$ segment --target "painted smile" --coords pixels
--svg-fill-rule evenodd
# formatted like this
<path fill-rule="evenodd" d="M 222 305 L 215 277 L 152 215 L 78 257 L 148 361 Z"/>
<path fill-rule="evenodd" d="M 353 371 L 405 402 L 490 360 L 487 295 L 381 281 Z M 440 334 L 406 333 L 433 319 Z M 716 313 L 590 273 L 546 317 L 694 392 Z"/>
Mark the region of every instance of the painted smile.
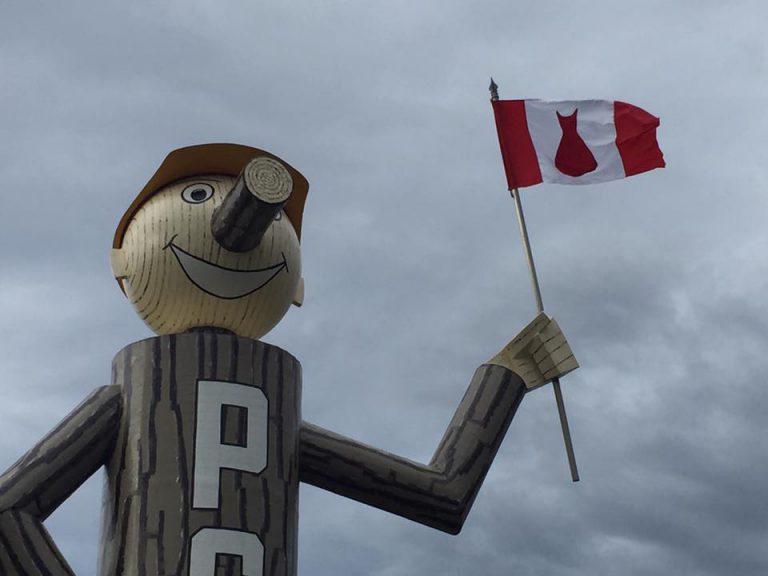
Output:
<path fill-rule="evenodd" d="M 260 289 L 269 283 L 283 269 L 288 270 L 286 259 L 282 253 L 282 262 L 262 269 L 246 270 L 240 270 L 223 267 L 209 262 L 195 256 L 176 246 L 173 242 L 176 236 L 175 234 L 166 245 L 164 249 L 170 248 L 188 279 L 199 288 L 205 292 L 219 298 L 226 299 L 235 299 L 243 297 Z"/>

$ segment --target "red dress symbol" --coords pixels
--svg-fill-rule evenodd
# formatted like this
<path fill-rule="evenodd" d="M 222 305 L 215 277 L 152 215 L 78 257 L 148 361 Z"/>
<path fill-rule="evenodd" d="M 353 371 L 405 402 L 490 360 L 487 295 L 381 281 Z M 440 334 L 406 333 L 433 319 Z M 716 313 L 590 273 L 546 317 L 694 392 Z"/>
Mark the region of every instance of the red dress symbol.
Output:
<path fill-rule="evenodd" d="M 563 134 L 555 158 L 555 165 L 560 172 L 573 177 L 579 177 L 596 169 L 598 165 L 596 160 L 586 144 L 577 131 L 577 116 L 578 108 L 570 116 L 563 116 L 558 112 L 556 112 Z"/>

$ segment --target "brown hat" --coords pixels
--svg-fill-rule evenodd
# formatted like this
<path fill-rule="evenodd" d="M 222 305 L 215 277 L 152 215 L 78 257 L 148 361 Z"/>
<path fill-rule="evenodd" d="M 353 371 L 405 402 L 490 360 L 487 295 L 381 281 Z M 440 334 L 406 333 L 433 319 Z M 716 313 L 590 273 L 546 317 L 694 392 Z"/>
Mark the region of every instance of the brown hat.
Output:
<path fill-rule="evenodd" d="M 300 240 L 303 211 L 309 185 L 307 180 L 295 169 L 277 156 L 263 150 L 238 144 L 214 143 L 186 147 L 171 151 L 129 207 L 119 222 L 113 241 L 113 248 L 121 248 L 127 226 L 140 207 L 161 188 L 175 181 L 183 178 L 213 174 L 220 174 L 238 176 L 247 163 L 256 156 L 266 156 L 279 161 L 287 168 L 293 180 L 293 191 L 284 208 L 286 214 L 292 223 L 297 235 Z"/>

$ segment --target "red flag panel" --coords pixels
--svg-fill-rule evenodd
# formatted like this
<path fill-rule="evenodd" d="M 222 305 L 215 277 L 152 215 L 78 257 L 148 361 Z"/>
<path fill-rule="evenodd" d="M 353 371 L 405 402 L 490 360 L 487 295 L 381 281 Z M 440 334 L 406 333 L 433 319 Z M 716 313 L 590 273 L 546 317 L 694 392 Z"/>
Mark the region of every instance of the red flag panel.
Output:
<path fill-rule="evenodd" d="M 542 182 L 542 177 L 534 145 L 528 130 L 524 100 L 496 100 L 492 102 L 500 145 L 509 189 L 519 188 L 534 185 Z"/>
<path fill-rule="evenodd" d="M 623 161 L 626 177 L 657 168 L 666 166 L 656 138 L 656 130 L 660 123 L 659 118 L 638 107 L 624 102 L 616 101 L 614 105 L 614 117 L 616 128 L 616 144 Z"/>

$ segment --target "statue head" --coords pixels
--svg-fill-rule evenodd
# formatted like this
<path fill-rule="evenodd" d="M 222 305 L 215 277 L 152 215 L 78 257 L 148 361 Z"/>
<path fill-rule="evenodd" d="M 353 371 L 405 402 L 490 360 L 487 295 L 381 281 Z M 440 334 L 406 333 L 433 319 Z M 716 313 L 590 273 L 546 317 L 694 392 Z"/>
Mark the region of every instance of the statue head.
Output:
<path fill-rule="evenodd" d="M 260 338 L 278 323 L 292 303 L 300 305 L 303 298 L 299 237 L 308 183 L 300 173 L 276 156 L 258 149 L 232 144 L 210 144 L 183 148 L 170 153 L 125 213 L 115 233 L 111 258 L 113 272 L 121 288 L 145 323 L 157 334 L 176 333 L 203 327 L 225 329 L 244 337 Z"/>

